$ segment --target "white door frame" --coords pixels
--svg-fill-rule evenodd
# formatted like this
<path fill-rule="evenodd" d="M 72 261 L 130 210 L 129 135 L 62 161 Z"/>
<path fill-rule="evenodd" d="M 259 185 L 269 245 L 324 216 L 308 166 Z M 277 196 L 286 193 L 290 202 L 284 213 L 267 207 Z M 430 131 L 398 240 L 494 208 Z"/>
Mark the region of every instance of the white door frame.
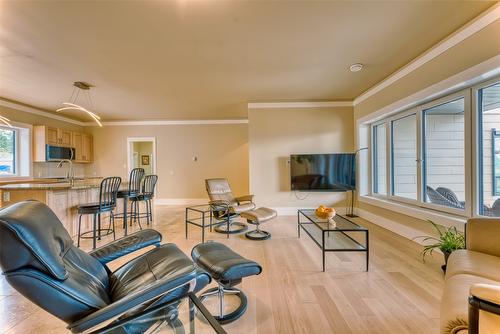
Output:
<path fill-rule="evenodd" d="M 132 169 L 133 163 L 133 155 L 131 151 L 131 144 L 135 142 L 152 142 L 153 146 L 152 153 L 152 158 L 150 163 L 152 167 L 152 174 L 157 174 L 157 170 L 156 166 L 157 162 L 156 155 L 157 157 L 156 138 L 157 137 L 128 137 L 127 140 L 127 167 L 128 175 L 129 175 Z"/>

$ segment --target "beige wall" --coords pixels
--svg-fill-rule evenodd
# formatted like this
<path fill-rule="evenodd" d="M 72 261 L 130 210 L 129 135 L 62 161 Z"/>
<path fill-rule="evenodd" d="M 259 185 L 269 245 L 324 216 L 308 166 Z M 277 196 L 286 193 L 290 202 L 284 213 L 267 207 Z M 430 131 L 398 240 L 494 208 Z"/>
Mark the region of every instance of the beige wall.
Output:
<path fill-rule="evenodd" d="M 321 204 L 342 206 L 345 197 L 345 193 L 293 193 L 290 189 L 290 180 L 288 159 L 291 153 L 328 153 L 353 152 L 353 111 L 351 107 L 346 108 L 277 109 L 249 109 L 250 177 L 250 191 L 255 195 L 256 204 L 273 207 L 306 207 L 317 206 Z"/>
<path fill-rule="evenodd" d="M 127 169 L 127 137 L 155 137 L 157 149 L 158 198 L 164 199 L 192 199 L 207 198 L 204 183 L 205 178 L 220 177 L 228 178 L 235 194 L 248 194 L 248 124 L 227 124 L 225 125 L 186 125 L 164 126 L 107 126 L 102 128 L 92 127 L 95 143 L 95 160 L 93 174 L 105 176 L 116 175 L 128 180 Z M 193 161 L 192 157 L 197 157 L 198 161 Z"/>
<path fill-rule="evenodd" d="M 500 54 L 500 21 L 497 21 L 439 56 L 408 75 L 397 81 L 388 87 L 354 107 L 354 114 L 355 120 L 367 115 L 410 95 L 452 76 L 460 72 Z M 363 203 L 358 203 L 358 207 L 385 218 L 414 229 L 425 231 L 429 231 L 428 224 L 424 221 L 413 218 L 388 210 Z"/>

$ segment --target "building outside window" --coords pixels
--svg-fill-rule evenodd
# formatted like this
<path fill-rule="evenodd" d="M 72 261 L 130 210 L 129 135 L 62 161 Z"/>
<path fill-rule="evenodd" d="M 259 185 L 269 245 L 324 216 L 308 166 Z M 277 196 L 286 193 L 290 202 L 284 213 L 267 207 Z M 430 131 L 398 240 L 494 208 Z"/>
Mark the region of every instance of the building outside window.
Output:
<path fill-rule="evenodd" d="M 424 201 L 438 205 L 465 210 L 465 126 L 464 122 L 465 112 L 465 98 L 455 100 L 434 106 L 423 111 L 423 165 Z"/>
<path fill-rule="evenodd" d="M 417 146 L 416 123 L 416 115 L 412 114 L 393 121 L 392 122 L 392 138 L 391 142 L 392 166 L 392 195 L 410 199 L 417 199 Z"/>
<path fill-rule="evenodd" d="M 384 123 L 374 126 L 373 130 L 374 164 L 373 162 L 374 174 L 374 185 L 373 189 L 374 193 L 383 195 L 387 195 L 387 158 L 386 139 L 387 133 L 386 129 L 386 125 L 387 124 Z"/>
<path fill-rule="evenodd" d="M 500 129 L 500 83 L 496 83 L 479 89 L 477 93 L 479 147 L 478 148 L 479 155 L 478 159 L 479 165 L 479 214 L 487 216 L 500 216 L 500 201 L 496 201 L 500 198 L 497 179 L 500 178 L 500 155 L 500 141 L 498 138 L 498 133 L 496 129 Z"/>

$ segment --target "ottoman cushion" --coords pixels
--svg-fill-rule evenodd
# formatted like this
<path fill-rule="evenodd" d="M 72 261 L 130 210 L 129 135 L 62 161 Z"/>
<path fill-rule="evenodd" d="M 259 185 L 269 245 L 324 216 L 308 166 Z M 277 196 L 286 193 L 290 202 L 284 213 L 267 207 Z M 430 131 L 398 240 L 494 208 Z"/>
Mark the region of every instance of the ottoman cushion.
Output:
<path fill-rule="evenodd" d="M 254 210 L 248 211 L 241 213 L 241 217 L 242 217 L 250 221 L 255 222 L 261 223 L 276 217 L 277 215 L 276 211 L 273 210 L 269 208 L 261 207 L 259 208 Z"/>
<path fill-rule="evenodd" d="M 217 281 L 235 281 L 247 276 L 256 275 L 260 274 L 262 270 L 261 266 L 257 263 L 247 259 L 234 252 L 228 247 L 220 243 L 214 242 L 210 242 L 199 244 L 193 248 L 191 255 L 194 262 L 200 267 L 205 270 Z"/>

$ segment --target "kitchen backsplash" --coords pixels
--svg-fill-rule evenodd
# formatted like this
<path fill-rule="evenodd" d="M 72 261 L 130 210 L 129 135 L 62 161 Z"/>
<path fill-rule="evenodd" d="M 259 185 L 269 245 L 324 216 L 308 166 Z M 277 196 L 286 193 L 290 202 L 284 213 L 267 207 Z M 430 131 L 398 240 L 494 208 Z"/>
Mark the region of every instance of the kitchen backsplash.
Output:
<path fill-rule="evenodd" d="M 58 162 L 34 162 L 33 165 L 33 177 L 36 178 L 59 177 L 65 177 L 68 170 L 68 164 L 64 162 L 61 168 L 57 168 Z M 82 164 L 74 163 L 73 165 L 74 173 L 75 177 L 88 177 L 95 176 L 95 170 L 93 164 Z"/>

